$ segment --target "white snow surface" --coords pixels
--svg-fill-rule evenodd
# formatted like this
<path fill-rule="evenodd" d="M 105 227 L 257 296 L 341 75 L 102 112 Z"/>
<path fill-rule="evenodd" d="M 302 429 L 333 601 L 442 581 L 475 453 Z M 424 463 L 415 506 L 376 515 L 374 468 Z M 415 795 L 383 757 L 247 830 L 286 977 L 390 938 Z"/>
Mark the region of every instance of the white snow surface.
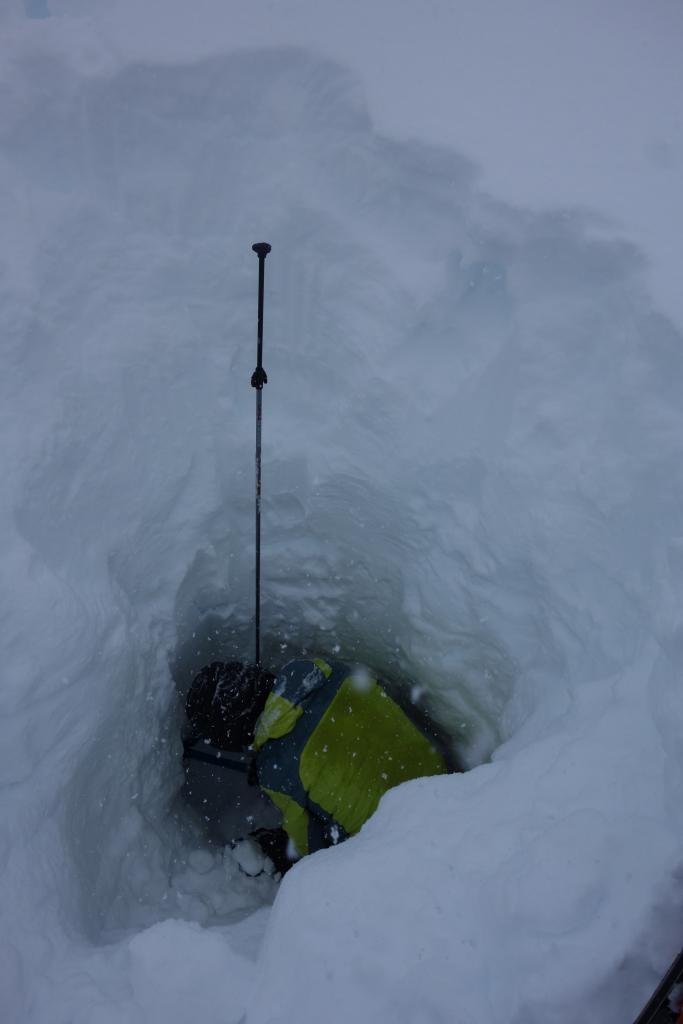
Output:
<path fill-rule="evenodd" d="M 680 304 L 681 6 L 671 3 L 494 4 L 466 0 L 364 4 L 284 0 L 267 4 L 26 0 L 0 11 L 0 342 L 2 346 L 1 633 L 0 1005 L 9 1024 L 384 1022 L 551 1024 L 632 1020 L 683 940 L 683 612 L 683 308 Z M 467 773 L 408 783 L 389 793 L 357 838 L 300 861 L 282 882 L 246 876 L 208 840 L 180 795 L 181 692 L 207 657 L 250 654 L 256 260 L 249 245 L 267 238 L 264 423 L 264 619 L 266 658 L 273 667 L 304 651 L 361 663 L 424 692 L 456 739 Z"/>

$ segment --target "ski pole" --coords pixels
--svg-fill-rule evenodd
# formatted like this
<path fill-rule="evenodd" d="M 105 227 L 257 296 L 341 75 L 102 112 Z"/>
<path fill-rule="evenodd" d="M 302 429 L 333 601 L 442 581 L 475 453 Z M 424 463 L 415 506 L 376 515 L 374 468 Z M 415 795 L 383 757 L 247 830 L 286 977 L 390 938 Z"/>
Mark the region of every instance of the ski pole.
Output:
<path fill-rule="evenodd" d="M 259 262 L 257 341 L 257 365 L 251 378 L 251 386 L 256 389 L 256 456 L 255 460 L 256 476 L 255 527 L 255 667 L 260 669 L 260 566 L 261 544 L 261 444 L 262 422 L 262 389 L 267 380 L 267 376 L 262 364 L 263 335 L 264 283 L 265 259 L 271 248 L 270 244 L 263 242 L 252 244 L 252 250 L 257 254 Z"/>
<path fill-rule="evenodd" d="M 249 763 L 245 761 L 237 761 L 228 757 L 224 757 L 221 751 L 217 752 L 204 750 L 198 745 L 196 740 L 185 741 L 183 745 L 183 758 L 187 760 L 195 760 L 230 770 L 236 771 L 247 775 L 249 771 Z"/>

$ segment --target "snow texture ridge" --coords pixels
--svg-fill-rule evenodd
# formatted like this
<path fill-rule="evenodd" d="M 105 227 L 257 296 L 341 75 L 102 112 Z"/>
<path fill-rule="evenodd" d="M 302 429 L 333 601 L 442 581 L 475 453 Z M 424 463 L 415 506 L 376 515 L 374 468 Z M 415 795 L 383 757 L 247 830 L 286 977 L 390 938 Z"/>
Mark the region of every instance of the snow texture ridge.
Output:
<path fill-rule="evenodd" d="M 90 48 L 88 30 L 69 53 L 69 25 L 38 18 L 30 31 L 13 26 L 13 61 L 3 68 L 0 96 L 0 316 L 3 461 L 0 732 L 2 765 L 0 993 L 8 1020 L 18 1024 L 207 1021 L 461 1021 L 561 1024 L 581 1018 L 612 1024 L 634 1015 L 681 939 L 683 704 L 680 687 L 683 487 L 682 333 L 650 300 L 641 252 L 571 209 L 541 212 L 497 201 L 484 191 L 476 165 L 443 147 L 390 138 L 377 129 L 356 76 L 301 47 L 135 62 Z M 180 802 L 180 708 L 177 696 L 208 656 L 248 652 L 251 606 L 255 261 L 249 245 L 262 237 L 274 245 L 267 267 L 264 422 L 264 622 L 267 659 L 275 665 L 304 650 L 358 661 L 425 688 L 472 770 L 462 776 L 414 781 L 390 793 L 357 838 L 296 865 L 274 898 L 272 879 L 242 877 L 233 861 L 203 847 L 202 832 Z"/>

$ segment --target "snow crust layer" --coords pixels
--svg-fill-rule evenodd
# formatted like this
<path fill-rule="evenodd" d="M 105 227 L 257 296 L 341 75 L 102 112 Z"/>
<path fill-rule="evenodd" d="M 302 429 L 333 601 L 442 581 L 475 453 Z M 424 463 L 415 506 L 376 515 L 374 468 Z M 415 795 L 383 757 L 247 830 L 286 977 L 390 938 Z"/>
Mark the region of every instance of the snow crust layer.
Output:
<path fill-rule="evenodd" d="M 6 1019 L 23 1024 L 207 1021 L 405 1021 L 616 1022 L 633 1017 L 681 940 L 683 562 L 682 334 L 649 298 L 642 252 L 570 208 L 542 212 L 492 199 L 472 162 L 443 147 L 388 137 L 377 129 L 356 75 L 302 47 L 239 51 L 239 24 L 231 45 L 149 56 L 111 31 L 110 51 L 87 18 L 45 19 L 50 5 L 32 4 L 30 24 L 5 18 L 13 58 L 3 66 L 0 96 L 0 314 L 3 463 L 0 734 L 2 763 L 0 991 Z M 251 600 L 255 261 L 249 245 L 268 239 L 264 480 L 264 610 L 268 660 L 275 665 L 305 650 L 354 659 L 425 690 L 472 770 L 461 776 L 412 782 L 389 794 L 358 838 L 299 863 L 276 893 L 271 879 L 243 877 L 232 858 L 207 845 L 200 823 L 181 802 L 179 693 L 208 656 L 248 655 Z"/>

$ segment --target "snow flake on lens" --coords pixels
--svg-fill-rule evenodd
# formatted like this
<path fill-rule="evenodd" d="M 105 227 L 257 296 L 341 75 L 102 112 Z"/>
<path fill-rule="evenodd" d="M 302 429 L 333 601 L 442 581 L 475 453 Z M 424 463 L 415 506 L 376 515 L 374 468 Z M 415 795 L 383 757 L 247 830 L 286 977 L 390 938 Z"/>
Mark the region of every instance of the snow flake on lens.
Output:
<path fill-rule="evenodd" d="M 353 671 L 350 677 L 352 686 L 355 691 L 359 693 L 367 693 L 372 687 L 374 680 L 370 672 L 365 666 L 360 665 L 354 667 Z"/>

